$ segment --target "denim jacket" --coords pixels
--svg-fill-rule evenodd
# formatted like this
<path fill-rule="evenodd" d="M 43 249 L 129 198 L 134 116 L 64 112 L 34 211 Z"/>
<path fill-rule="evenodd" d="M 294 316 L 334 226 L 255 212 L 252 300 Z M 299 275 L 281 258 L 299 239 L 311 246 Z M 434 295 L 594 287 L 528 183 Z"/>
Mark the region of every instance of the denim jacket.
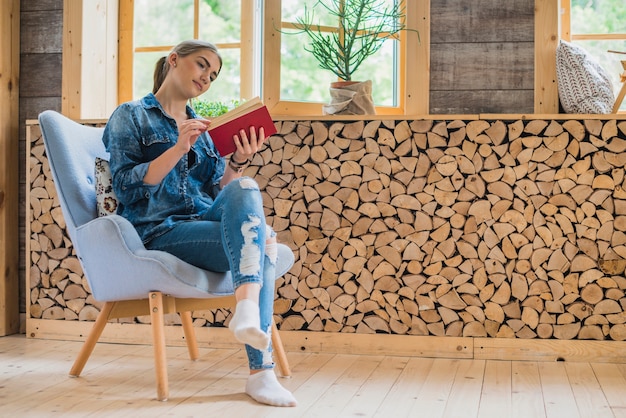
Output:
<path fill-rule="evenodd" d="M 205 132 L 199 137 L 188 154 L 179 160 L 175 166 L 158 185 L 144 184 L 143 179 L 147 171 L 149 163 L 176 143 L 178 136 L 177 124 L 174 119 L 167 115 L 154 95 L 150 93 L 142 99 L 122 104 L 113 112 L 104 130 L 103 142 L 110 155 L 110 165 L 113 181 L 113 188 L 120 202 L 117 213 L 128 219 L 135 227 L 144 243 L 172 228 L 176 223 L 196 219 L 210 208 L 219 190 L 219 183 L 224 173 L 225 165 L 224 159 L 220 156 L 209 135 Z M 187 113 L 191 119 L 198 117 L 188 105 Z"/>

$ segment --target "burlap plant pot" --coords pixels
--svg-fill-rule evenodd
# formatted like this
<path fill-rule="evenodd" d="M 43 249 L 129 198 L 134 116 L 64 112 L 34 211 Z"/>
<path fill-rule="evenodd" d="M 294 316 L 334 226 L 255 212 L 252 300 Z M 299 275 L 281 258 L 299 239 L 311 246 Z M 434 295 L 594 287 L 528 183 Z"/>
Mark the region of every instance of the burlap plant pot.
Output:
<path fill-rule="evenodd" d="M 375 109 L 372 97 L 372 84 L 371 79 L 363 82 L 340 82 L 332 83 L 330 89 L 331 102 L 323 107 L 323 114 L 328 115 L 362 115 L 375 114 Z"/>

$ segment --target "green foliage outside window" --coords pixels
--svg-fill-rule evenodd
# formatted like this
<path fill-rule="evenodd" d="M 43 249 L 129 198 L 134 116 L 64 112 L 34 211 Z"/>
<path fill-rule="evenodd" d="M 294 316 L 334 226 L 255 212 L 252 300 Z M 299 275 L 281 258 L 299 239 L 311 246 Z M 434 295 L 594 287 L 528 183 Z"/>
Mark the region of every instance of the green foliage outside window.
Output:
<path fill-rule="evenodd" d="M 594 34 L 626 34 L 626 2 L 622 0 L 571 0 L 571 35 Z M 589 52 L 610 75 L 613 82 L 615 95 L 621 88 L 620 75 L 623 71 L 620 61 L 626 58 L 623 54 L 608 53 L 609 49 L 626 52 L 626 40 L 574 40 L 574 42 Z M 622 103 L 620 110 L 626 110 L 626 103 Z"/>
<path fill-rule="evenodd" d="M 210 101 L 205 99 L 199 98 L 190 100 L 190 105 L 197 114 L 202 117 L 209 118 L 213 118 L 225 113 L 243 103 L 241 100 L 231 100 L 230 102 Z"/>
<path fill-rule="evenodd" d="M 626 3 L 622 0 L 571 0 L 572 28 L 572 32 L 577 34 L 600 33 L 626 33 Z"/>

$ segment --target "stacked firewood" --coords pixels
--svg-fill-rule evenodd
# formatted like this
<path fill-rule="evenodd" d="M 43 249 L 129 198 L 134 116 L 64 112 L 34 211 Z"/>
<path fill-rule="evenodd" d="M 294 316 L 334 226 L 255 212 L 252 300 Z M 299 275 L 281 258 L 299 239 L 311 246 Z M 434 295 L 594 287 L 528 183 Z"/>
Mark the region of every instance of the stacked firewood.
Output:
<path fill-rule="evenodd" d="M 279 240 L 294 249 L 297 264 L 277 283 L 276 320 L 281 329 L 344 332 L 446 336 L 626 340 L 626 279 L 623 272 L 626 266 L 626 121 L 585 120 L 461 120 L 277 121 L 278 132 L 245 173 L 256 178 L 262 188 L 268 221 L 278 233 Z M 31 275 L 31 317 L 91 320 L 99 307 L 91 298 L 66 235 L 40 142 L 34 141 L 31 152 Z M 197 325 L 228 322 L 229 311 L 195 312 Z"/>

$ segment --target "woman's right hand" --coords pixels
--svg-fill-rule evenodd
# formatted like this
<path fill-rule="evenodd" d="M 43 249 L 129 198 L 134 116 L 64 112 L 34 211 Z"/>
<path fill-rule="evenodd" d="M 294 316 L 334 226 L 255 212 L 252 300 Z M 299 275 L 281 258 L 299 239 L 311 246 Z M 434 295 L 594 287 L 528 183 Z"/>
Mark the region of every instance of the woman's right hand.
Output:
<path fill-rule="evenodd" d="M 210 121 L 205 119 L 188 119 L 179 124 L 178 128 L 179 134 L 178 140 L 174 146 L 163 153 L 150 163 L 147 171 L 143 179 L 144 183 L 154 185 L 160 183 L 170 170 L 175 167 L 179 160 L 190 151 L 191 147 L 196 141 L 199 136 L 208 129 Z"/>
<path fill-rule="evenodd" d="M 179 132 L 178 140 L 176 146 L 183 155 L 187 153 L 200 135 L 207 130 L 210 124 L 210 121 L 205 119 L 187 119 L 180 124 L 178 128 Z"/>

